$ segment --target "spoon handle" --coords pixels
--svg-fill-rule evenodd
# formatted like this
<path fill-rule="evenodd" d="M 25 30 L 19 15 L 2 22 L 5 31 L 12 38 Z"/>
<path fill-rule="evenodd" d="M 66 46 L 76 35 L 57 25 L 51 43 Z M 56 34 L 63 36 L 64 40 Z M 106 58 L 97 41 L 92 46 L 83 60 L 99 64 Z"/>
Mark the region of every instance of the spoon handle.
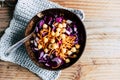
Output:
<path fill-rule="evenodd" d="M 14 51 L 18 48 L 28 40 L 30 39 L 33 33 L 30 34 L 16 43 L 7 49 L 4 54 L 6 55 L 4 56 L 9 56 L 10 53 Z"/>

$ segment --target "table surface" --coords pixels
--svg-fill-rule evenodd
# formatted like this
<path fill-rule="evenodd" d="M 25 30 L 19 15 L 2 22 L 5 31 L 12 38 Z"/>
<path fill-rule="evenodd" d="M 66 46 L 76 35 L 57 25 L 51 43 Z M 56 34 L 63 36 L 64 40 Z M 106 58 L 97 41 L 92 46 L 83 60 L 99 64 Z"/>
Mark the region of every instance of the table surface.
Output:
<path fill-rule="evenodd" d="M 81 58 L 71 67 L 62 71 L 62 73 L 58 79 L 59 80 L 120 80 L 120 21 L 120 0 L 50 0 L 52 1 L 62 5 L 63 6 L 72 8 L 76 9 L 80 9 L 84 10 L 86 18 L 85 19 L 83 22 L 85 25 L 85 26 L 87 33 L 87 42 L 85 50 Z M 15 64 L 7 62 L 1 61 L 0 62 L 0 80 L 40 80 L 36 75 L 21 67 Z M 12 14 L 13 8 L 10 8 L 6 6 L 2 8 L 0 8 L 0 36 L 2 35 L 9 24 L 10 19 L 12 18 Z"/>

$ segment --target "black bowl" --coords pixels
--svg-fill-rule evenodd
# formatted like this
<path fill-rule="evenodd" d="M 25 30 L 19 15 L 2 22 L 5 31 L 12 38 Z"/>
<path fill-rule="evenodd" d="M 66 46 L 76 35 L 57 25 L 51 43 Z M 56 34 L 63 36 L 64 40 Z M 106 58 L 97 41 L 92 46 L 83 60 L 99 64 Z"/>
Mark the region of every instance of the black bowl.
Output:
<path fill-rule="evenodd" d="M 41 63 L 39 63 L 35 56 L 35 55 L 32 50 L 30 46 L 30 42 L 29 39 L 26 43 L 25 41 L 25 46 L 29 56 L 34 63 L 40 67 L 43 68 L 51 70 L 59 70 L 70 67 L 72 65 L 80 58 L 82 54 L 85 47 L 86 39 L 86 32 L 83 24 L 79 17 L 75 14 L 70 11 L 64 9 L 58 8 L 51 8 L 53 9 L 48 9 L 41 12 L 37 14 L 37 15 L 32 18 L 27 26 L 25 33 L 25 36 L 29 35 L 34 29 L 37 23 L 38 23 L 41 18 L 41 13 L 44 15 L 47 15 L 52 13 L 53 14 L 64 14 L 65 18 L 69 19 L 76 22 L 77 26 L 80 26 L 76 28 L 78 29 L 78 31 L 79 35 L 78 33 L 80 47 L 79 52 L 77 55 L 77 57 L 71 60 L 69 64 L 65 64 L 65 65 L 58 68 L 53 69 L 45 66 Z"/>

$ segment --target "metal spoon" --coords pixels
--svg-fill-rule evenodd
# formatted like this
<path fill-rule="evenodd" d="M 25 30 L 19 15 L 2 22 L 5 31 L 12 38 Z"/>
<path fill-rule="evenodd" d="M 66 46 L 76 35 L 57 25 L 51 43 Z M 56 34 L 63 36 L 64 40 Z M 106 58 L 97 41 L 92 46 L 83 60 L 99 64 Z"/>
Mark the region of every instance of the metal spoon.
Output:
<path fill-rule="evenodd" d="M 22 39 L 7 49 L 4 54 L 6 55 L 4 56 L 7 56 L 12 52 L 16 50 L 18 48 L 28 40 L 29 40 L 34 32 L 33 32 L 26 37 Z"/>
<path fill-rule="evenodd" d="M 9 56 L 10 53 L 14 51 L 18 48 L 28 40 L 31 38 L 35 31 L 35 27 L 34 30 L 27 36 L 16 43 L 10 47 L 4 52 L 5 56 Z M 38 13 L 37 16 L 38 17 L 40 18 L 44 16 L 42 13 Z"/>

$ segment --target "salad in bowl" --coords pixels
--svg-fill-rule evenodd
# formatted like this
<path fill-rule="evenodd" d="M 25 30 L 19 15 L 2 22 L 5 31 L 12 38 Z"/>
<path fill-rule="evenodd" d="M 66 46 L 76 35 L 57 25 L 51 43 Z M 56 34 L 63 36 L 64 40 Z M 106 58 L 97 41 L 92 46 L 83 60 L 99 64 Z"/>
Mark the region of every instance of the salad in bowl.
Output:
<path fill-rule="evenodd" d="M 25 43 L 26 49 L 28 53 L 28 54 L 32 60 L 37 65 L 43 68 L 53 70 L 58 70 L 66 68 L 70 66 L 76 62 L 79 59 L 83 52 L 85 45 L 86 40 L 86 36 L 85 29 L 83 24 L 79 18 L 78 16 L 71 12 L 67 10 L 58 8 L 53 8 L 55 9 L 48 9 L 43 11 L 39 13 L 35 16 L 32 18 L 27 27 L 25 33 L 26 36 L 30 34 L 34 29 L 34 33 L 33 33 L 31 38 L 26 42 Z"/>

